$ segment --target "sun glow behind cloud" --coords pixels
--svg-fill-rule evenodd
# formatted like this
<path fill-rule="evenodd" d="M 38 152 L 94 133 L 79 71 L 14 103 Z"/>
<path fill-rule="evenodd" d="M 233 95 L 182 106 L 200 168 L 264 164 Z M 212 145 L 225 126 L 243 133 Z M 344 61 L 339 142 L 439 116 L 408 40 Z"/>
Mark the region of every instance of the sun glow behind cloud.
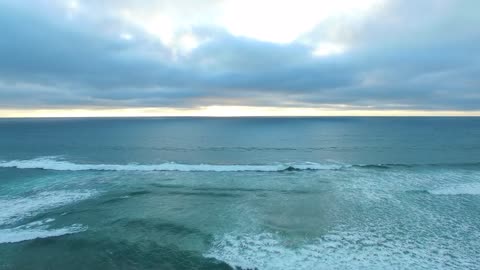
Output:
<path fill-rule="evenodd" d="M 310 31 L 317 25 L 323 21 L 332 17 L 346 15 L 357 15 L 366 12 L 370 9 L 379 4 L 380 0 L 338 0 L 334 1 L 326 0 L 305 0 L 289 1 L 267 0 L 258 1 L 256 0 L 229 0 L 225 2 L 223 15 L 221 21 L 224 27 L 234 35 L 243 36 L 269 42 L 280 43 L 289 43 L 294 41 L 304 34 Z"/>
<path fill-rule="evenodd" d="M 131 24 L 141 28 L 149 34 L 158 38 L 166 45 L 171 45 L 175 36 L 175 31 L 173 23 L 169 17 L 159 14 L 155 16 L 151 17 L 143 17 L 139 16 L 132 12 L 128 10 L 123 10 L 121 14 L 124 20 Z"/>
<path fill-rule="evenodd" d="M 357 17 L 372 11 L 386 0 L 338 0 L 334 1 L 324 0 L 285 0 L 281 1 L 273 0 L 264 0 L 260 1 L 252 0 L 227 0 L 223 1 L 216 1 L 220 4 L 214 6 L 215 12 L 202 16 L 185 13 L 180 16 L 168 9 L 138 10 L 126 8 L 121 11 L 120 16 L 125 21 L 142 29 L 151 35 L 158 38 L 162 43 L 174 50 L 182 50 L 187 53 L 195 49 L 203 42 L 189 31 L 200 24 L 225 30 L 233 35 L 271 43 L 285 44 L 300 41 L 301 36 L 310 32 L 320 23 L 328 19 L 336 17 Z M 330 44 L 328 48 L 321 44 L 313 48 L 315 55 L 326 56 L 330 54 L 337 54 L 345 52 L 345 46 L 334 44 L 328 40 L 319 40 L 321 42 Z"/>

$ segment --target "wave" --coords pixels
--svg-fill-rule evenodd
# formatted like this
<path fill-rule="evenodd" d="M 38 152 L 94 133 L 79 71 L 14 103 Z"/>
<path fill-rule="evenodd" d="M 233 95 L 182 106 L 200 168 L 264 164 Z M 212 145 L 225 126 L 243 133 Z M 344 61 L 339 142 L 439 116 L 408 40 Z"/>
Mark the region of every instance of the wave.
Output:
<path fill-rule="evenodd" d="M 460 184 L 452 185 L 445 187 L 429 190 L 428 193 L 435 195 L 480 195 L 480 183 L 463 183 L 465 184 Z"/>
<path fill-rule="evenodd" d="M 37 169 L 64 171 L 168 171 L 191 172 L 272 172 L 319 170 L 339 170 L 352 168 L 357 169 L 383 170 L 397 168 L 405 169 L 417 167 L 479 167 L 480 163 L 454 163 L 450 164 L 446 163 L 442 164 L 403 164 L 399 163 L 360 164 L 353 165 L 340 163 L 316 163 L 312 162 L 296 163 L 279 163 L 259 165 L 243 165 L 237 164 L 229 165 L 207 164 L 184 164 L 172 162 L 157 164 L 139 164 L 135 163 L 127 164 L 92 164 L 78 163 L 62 160 L 56 157 L 41 157 L 36 159 L 22 160 L 0 161 L 0 168 Z"/>
<path fill-rule="evenodd" d="M 16 160 L 0 162 L 0 167 L 7 168 L 30 169 L 38 169 L 64 171 L 88 171 L 92 170 L 97 171 L 170 171 L 193 172 L 240 172 L 245 171 L 268 172 L 292 171 L 315 170 L 339 170 L 343 168 L 349 167 L 349 165 L 333 164 L 306 163 L 300 164 L 283 164 L 261 165 L 233 165 L 191 164 L 167 163 L 146 165 L 138 164 L 84 164 L 74 163 L 57 159 L 52 157 L 44 157 L 28 160 Z"/>
<path fill-rule="evenodd" d="M 15 224 L 21 223 L 25 219 L 31 218 L 47 211 L 53 209 L 87 199 L 96 193 L 92 191 L 66 191 L 58 190 L 56 191 L 46 191 L 25 197 L 20 197 L 4 196 L 0 197 L 0 228 L 0 243 L 13 243 L 41 238 L 46 238 L 72 234 L 84 231 L 88 228 L 80 224 L 75 224 L 66 227 L 50 229 L 50 226 L 54 219 L 50 218 L 38 221 L 15 227 Z"/>
<path fill-rule="evenodd" d="M 351 165 L 355 168 L 376 169 L 382 169 L 403 168 L 407 169 L 409 168 L 426 167 L 424 168 L 433 167 L 435 168 L 440 167 L 465 168 L 480 168 L 480 162 L 469 162 L 465 163 L 409 163 L 411 164 L 405 163 L 389 163 L 369 164 L 365 164 Z"/>
<path fill-rule="evenodd" d="M 31 217 L 47 210 L 63 206 L 75 202 L 87 199 L 93 195 L 94 191 L 44 191 L 31 196 L 25 197 L 14 197 L 6 196 L 0 197 L 0 221 L 0 225 L 5 225 L 12 224 L 25 218 Z"/>
<path fill-rule="evenodd" d="M 357 168 L 374 169 L 390 169 L 392 167 L 396 167 L 396 165 L 388 164 L 368 164 L 364 165 L 353 165 L 353 167 Z"/>
<path fill-rule="evenodd" d="M 79 224 L 74 224 L 70 226 L 61 228 L 53 229 L 49 229 L 48 223 L 54 222 L 54 219 L 45 219 L 47 220 L 38 221 L 34 222 L 14 228 L 8 229 L 0 229 L 0 244 L 5 243 L 13 243 L 36 239 L 43 238 L 57 237 L 59 236 L 72 234 L 82 232 L 87 230 L 87 227 Z"/>

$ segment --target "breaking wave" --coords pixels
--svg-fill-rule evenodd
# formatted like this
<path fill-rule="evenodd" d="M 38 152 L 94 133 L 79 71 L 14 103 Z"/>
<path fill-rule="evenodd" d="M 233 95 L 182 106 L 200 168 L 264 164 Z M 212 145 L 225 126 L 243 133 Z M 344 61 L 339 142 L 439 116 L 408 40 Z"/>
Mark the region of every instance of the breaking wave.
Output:
<path fill-rule="evenodd" d="M 337 170 L 348 167 L 350 165 L 332 164 L 306 163 L 300 164 L 283 164 L 261 165 L 232 165 L 190 164 L 168 163 L 144 165 L 140 164 L 84 164 L 74 163 L 67 161 L 60 160 L 50 157 L 44 157 L 28 160 L 16 160 L 0 162 L 0 167 L 7 168 L 30 169 L 39 169 L 63 171 L 87 171 L 91 170 L 102 171 L 170 171 L 193 172 L 236 172 L 247 171 L 270 172 L 289 171 L 312 170 Z"/>
<path fill-rule="evenodd" d="M 39 213 L 79 201 L 84 200 L 92 196 L 95 192 L 91 191 L 44 191 L 28 197 L 0 197 L 0 221 L 0 225 L 12 224 L 25 218 L 31 217 Z"/>
<path fill-rule="evenodd" d="M 61 228 L 53 229 L 50 228 L 49 224 L 55 220 L 53 219 L 47 219 L 40 221 L 34 222 L 14 228 L 8 229 L 0 229 L 0 244 L 7 243 L 13 243 L 36 239 L 43 238 L 55 237 L 82 232 L 88 229 L 87 227 L 79 224 L 74 224 L 70 226 Z"/>
<path fill-rule="evenodd" d="M 168 171 L 191 172 L 270 172 L 318 170 L 339 170 L 352 168 L 359 169 L 381 170 L 394 168 L 435 167 L 441 166 L 452 167 L 480 167 L 480 163 L 442 164 L 358 164 L 354 165 L 339 163 L 316 163 L 312 162 L 294 163 L 279 163 L 255 165 L 241 164 L 224 165 L 216 164 L 184 164 L 172 162 L 157 164 L 139 164 L 135 163 L 125 164 L 98 164 L 76 163 L 60 159 L 56 157 L 42 157 L 34 159 L 22 160 L 0 161 L 0 168 L 37 169 L 64 171 Z"/>
<path fill-rule="evenodd" d="M 0 197 L 0 228 L 0 244 L 5 243 L 13 243 L 41 238 L 48 238 L 77 233 L 87 230 L 86 226 L 79 224 L 74 224 L 66 227 L 58 228 L 50 228 L 54 219 L 50 218 L 25 224 L 20 226 L 15 225 L 25 219 L 33 217 L 55 208 L 60 207 L 80 201 L 84 200 L 95 194 L 93 191 L 60 191 L 45 191 L 26 197 L 16 197 L 4 196 Z"/>

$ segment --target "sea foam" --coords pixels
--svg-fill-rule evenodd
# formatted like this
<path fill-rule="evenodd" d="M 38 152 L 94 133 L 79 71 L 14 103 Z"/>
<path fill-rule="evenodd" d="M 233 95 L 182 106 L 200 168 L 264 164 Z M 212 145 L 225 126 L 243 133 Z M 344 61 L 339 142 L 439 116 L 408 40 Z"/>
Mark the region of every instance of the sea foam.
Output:
<path fill-rule="evenodd" d="M 7 168 L 30 169 L 39 169 L 63 171 L 86 171 L 90 170 L 103 171 L 170 171 L 193 172 L 234 172 L 249 171 L 270 172 L 304 170 L 337 170 L 348 167 L 350 165 L 334 164 L 305 163 L 299 164 L 282 164 L 260 165 L 230 165 L 194 164 L 167 163 L 146 165 L 138 164 L 81 164 L 57 159 L 53 157 L 43 157 L 29 160 L 16 160 L 0 162 L 0 167 Z"/>
<path fill-rule="evenodd" d="M 66 205 L 75 202 L 87 199 L 96 193 L 90 190 L 80 191 L 63 191 L 44 191 L 28 197 L 8 197 L 6 196 L 0 197 L 0 225 L 5 225 L 12 224 L 25 218 L 33 216 L 41 212 Z"/>
<path fill-rule="evenodd" d="M 42 238 L 57 237 L 59 236 L 77 233 L 87 230 L 87 227 L 79 224 L 74 224 L 70 226 L 61 228 L 51 229 L 49 224 L 55 220 L 53 219 L 47 219 L 45 220 L 37 221 L 24 225 L 13 228 L 7 229 L 0 229 L 0 243 L 13 243 L 36 239 Z"/>
<path fill-rule="evenodd" d="M 476 265 L 475 259 L 457 250 L 454 242 L 448 249 L 442 248 L 440 239 L 422 239 L 426 242 L 418 242 L 407 239 L 393 238 L 388 235 L 379 235 L 371 232 L 337 231 L 307 242 L 294 244 L 281 236 L 271 233 L 247 234 L 227 234 L 216 238 L 212 247 L 204 256 L 208 258 L 213 258 L 225 262 L 235 269 L 256 269 L 271 270 L 276 269 L 291 270 L 324 269 L 440 269 L 448 265 L 453 268 L 460 268 L 467 269 Z"/>
<path fill-rule="evenodd" d="M 435 189 L 427 191 L 431 194 L 436 195 L 480 195 L 480 183 L 465 183 L 461 184 L 449 185 L 448 186 Z"/>
<path fill-rule="evenodd" d="M 16 223 L 20 222 L 24 219 L 36 216 L 49 210 L 86 199 L 95 194 L 95 192 L 87 190 L 81 191 L 66 191 L 59 190 L 55 191 L 45 191 L 26 197 L 8 197 L 6 196 L 0 197 L 0 225 L 3 229 L 0 229 L 0 243 L 12 243 L 41 238 L 53 237 L 81 232 L 88 228 L 80 224 L 75 224 L 61 228 L 51 228 L 51 223 L 55 220 L 51 218 L 32 222 L 24 225 L 13 227 Z"/>

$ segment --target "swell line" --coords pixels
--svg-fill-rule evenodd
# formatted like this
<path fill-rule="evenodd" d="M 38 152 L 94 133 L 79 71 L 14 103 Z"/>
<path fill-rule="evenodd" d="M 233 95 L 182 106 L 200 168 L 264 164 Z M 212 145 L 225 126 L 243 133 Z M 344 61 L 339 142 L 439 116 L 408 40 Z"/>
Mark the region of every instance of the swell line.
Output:
<path fill-rule="evenodd" d="M 91 170 L 100 171 L 169 171 L 192 172 L 241 172 L 245 171 L 268 172 L 293 171 L 314 170 L 339 170 L 349 165 L 311 163 L 297 164 L 283 164 L 261 165 L 223 165 L 201 164 L 184 164 L 174 163 L 150 164 L 146 165 L 138 164 L 82 164 L 59 160 L 49 157 L 44 157 L 28 160 L 16 160 L 0 162 L 0 168 L 36 169 L 63 171 L 87 171 Z"/>
<path fill-rule="evenodd" d="M 396 168 L 405 169 L 419 167 L 448 167 L 475 168 L 480 167 L 480 163 L 472 162 L 473 163 L 433 164 L 369 164 L 359 164 L 319 163 L 310 162 L 296 163 L 280 163 L 257 165 L 250 165 L 234 164 L 230 165 L 208 164 L 184 164 L 172 162 L 157 164 L 90 164 L 76 163 L 59 159 L 56 157 L 41 157 L 36 159 L 22 160 L 0 161 L 0 168 L 37 169 L 63 171 L 168 171 L 191 172 L 269 172 L 302 171 L 337 170 L 350 169 L 348 168 L 361 169 L 382 170 Z"/>

